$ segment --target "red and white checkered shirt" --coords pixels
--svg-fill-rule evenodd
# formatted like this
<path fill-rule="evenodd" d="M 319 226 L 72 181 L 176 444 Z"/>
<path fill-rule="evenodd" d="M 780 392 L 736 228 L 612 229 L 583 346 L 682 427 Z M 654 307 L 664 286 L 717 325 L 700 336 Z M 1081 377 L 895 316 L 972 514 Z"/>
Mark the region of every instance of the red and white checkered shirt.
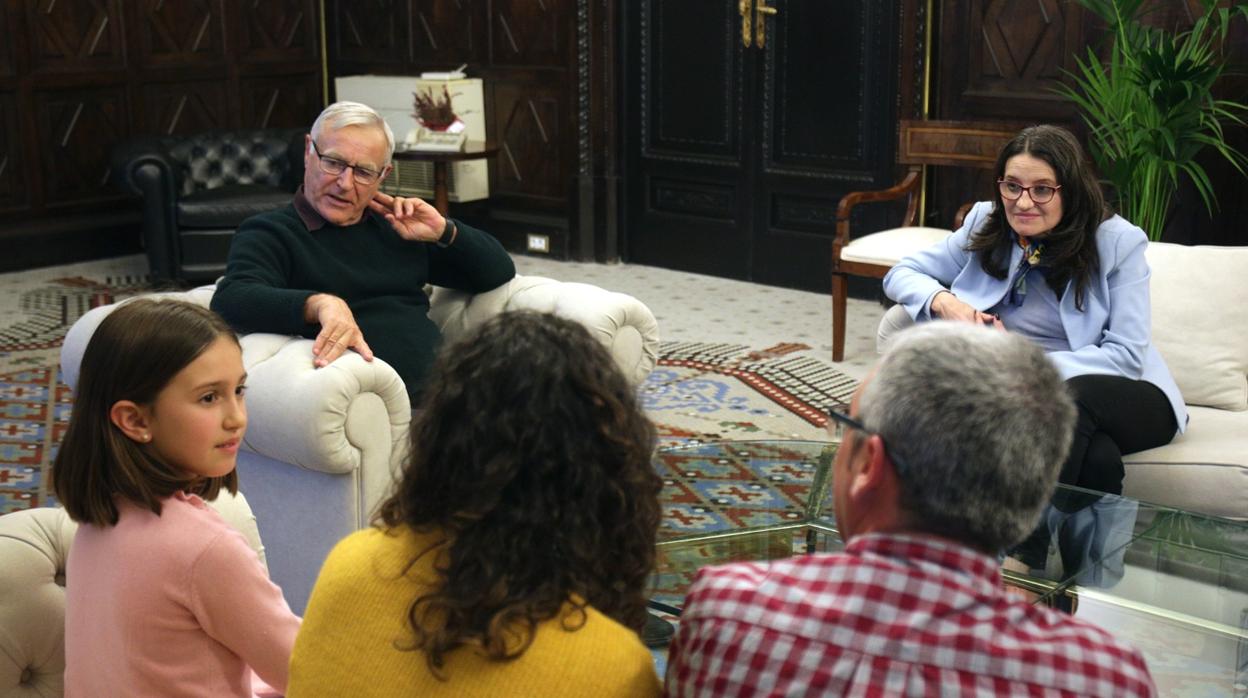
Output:
<path fill-rule="evenodd" d="M 1032 605 L 1003 591 L 997 560 L 948 540 L 918 535 L 869 534 L 854 538 L 843 553 L 799 557 L 767 564 L 743 563 L 702 569 L 691 588 L 670 655 L 665 692 L 672 696 L 1152 696 L 1157 694 L 1141 653 L 1095 626 L 1047 608 Z"/>

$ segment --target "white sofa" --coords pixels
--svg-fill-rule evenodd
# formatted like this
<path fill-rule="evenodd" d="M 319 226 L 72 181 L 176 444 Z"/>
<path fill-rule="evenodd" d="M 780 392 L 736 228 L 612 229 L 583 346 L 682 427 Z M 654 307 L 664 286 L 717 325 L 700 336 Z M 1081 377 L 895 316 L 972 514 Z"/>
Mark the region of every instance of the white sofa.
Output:
<path fill-rule="evenodd" d="M 0 695 L 9 698 L 49 698 L 63 695 L 64 656 L 65 572 L 68 554 L 77 526 L 61 508 L 38 508 L 10 513 L 0 517 Z M 242 533 L 264 564 L 265 554 L 254 518 L 244 495 L 234 496 L 226 492 L 210 503 L 227 522 Z"/>
<path fill-rule="evenodd" d="M 248 373 L 249 425 L 238 464 L 241 486 L 252 504 L 268 549 L 268 562 L 273 579 L 281 586 L 292 609 L 301 614 L 324 557 L 339 539 L 367 525 L 374 508 L 385 495 L 406 452 L 411 408 L 403 383 L 393 369 L 380 358 L 368 363 L 351 351 L 323 370 L 312 367 L 311 339 L 260 333 L 242 337 L 244 363 Z M 441 329 L 446 342 L 452 342 L 487 319 L 503 311 L 526 309 L 551 312 L 583 323 L 608 349 L 631 381 L 639 385 L 656 365 L 659 341 L 657 324 L 651 311 L 636 298 L 585 284 L 561 282 L 536 276 L 518 276 L 497 289 L 476 295 L 438 288 L 432 291 L 430 316 Z M 67 333 L 61 356 L 64 380 L 72 389 L 76 384 L 81 356 L 94 329 L 114 306 L 103 306 L 86 313 Z M 207 306 L 215 287 L 205 286 L 185 293 L 167 294 Z"/>
<path fill-rule="evenodd" d="M 1166 361 L 1184 397 L 1190 416 L 1186 432 L 1165 446 L 1125 456 L 1124 495 L 1148 502 L 1238 520 L 1248 520 L 1248 305 L 1242 300 L 1248 296 L 1248 247 L 1188 246 L 1153 241 L 1145 252 L 1151 271 L 1150 286 L 1153 340 Z M 880 323 L 876 346 L 882 351 L 891 335 L 911 322 L 903 308 L 894 305 Z"/>

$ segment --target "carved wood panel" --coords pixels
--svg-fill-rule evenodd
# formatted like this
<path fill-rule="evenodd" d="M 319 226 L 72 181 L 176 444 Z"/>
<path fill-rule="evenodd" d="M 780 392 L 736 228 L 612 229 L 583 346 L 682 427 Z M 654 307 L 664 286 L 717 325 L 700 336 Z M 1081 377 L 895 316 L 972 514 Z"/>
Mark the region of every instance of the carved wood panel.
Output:
<path fill-rule="evenodd" d="M 140 42 L 140 60 L 144 66 L 178 66 L 216 64 L 224 61 L 224 14 L 221 0 L 180 0 L 174 3 L 163 0 L 144 0 L 136 18 Z"/>
<path fill-rule="evenodd" d="M 257 62 L 316 59 L 318 55 L 317 17 L 318 7 L 314 0 L 254 0 L 243 4 L 245 10 L 239 19 L 241 26 L 240 34 L 242 59 L 249 62 Z"/>
<path fill-rule="evenodd" d="M 241 79 L 240 86 L 242 124 L 250 128 L 275 128 L 298 127 L 310 128 L 312 122 L 321 107 L 321 87 L 318 76 L 301 74 L 288 76 L 271 76 Z"/>
<path fill-rule="evenodd" d="M 407 3 L 396 0 L 349 0 L 335 3 L 333 21 L 334 46 L 338 60 L 349 63 L 354 62 L 393 66 L 403 66 L 410 51 L 410 45 L 406 31 L 409 24 Z"/>
<path fill-rule="evenodd" d="M 1084 24 L 1087 16 L 1075 4 L 1053 0 L 940 0 L 940 36 L 935 66 L 938 93 L 932 118 L 980 121 L 1049 122 L 1075 126 L 1077 118 L 1073 108 L 1053 91 L 1060 81 L 1062 69 L 1075 69 L 1074 54 L 1085 51 Z M 991 173 L 960 168 L 939 168 L 931 172 L 926 223 L 938 227 L 951 227 L 957 209 L 966 202 L 988 199 L 992 194 Z"/>
<path fill-rule="evenodd" d="M 17 112 L 15 94 L 11 92 L 0 92 L 0 209 L 20 208 L 27 203 L 27 187 L 22 185 L 23 177 L 23 150 L 24 141 Z"/>
<path fill-rule="evenodd" d="M 563 122 L 568 107 L 561 89 L 543 84 L 498 81 L 493 86 L 493 119 L 501 150 L 495 161 L 492 194 L 518 194 L 567 200 L 570 169 L 564 150 L 569 136 Z"/>
<path fill-rule="evenodd" d="M 761 96 L 764 155 L 768 169 L 805 170 L 835 168 L 840 170 L 878 172 L 882 161 L 888 163 L 887 156 L 871 145 L 892 142 L 890 137 L 881 138 L 881 130 L 892 134 L 892 121 L 884 108 L 889 101 L 878 94 L 881 84 L 889 84 L 895 59 L 890 47 L 897 42 L 894 36 L 875 33 L 887 5 L 850 2 L 840 3 L 792 2 L 785 5 L 786 20 L 776 23 L 769 39 L 771 43 Z M 809 31 L 809 27 L 837 25 L 860 28 L 857 36 L 844 36 L 844 41 L 828 41 L 826 35 Z"/>
<path fill-rule="evenodd" d="M 142 91 L 142 107 L 141 130 L 146 133 L 171 134 L 190 134 L 206 130 L 225 128 L 229 126 L 228 100 L 224 83 L 218 80 L 204 80 L 184 83 L 156 83 L 145 85 Z"/>
<path fill-rule="evenodd" d="M 492 38 L 491 59 L 493 64 L 519 66 L 566 65 L 574 12 L 570 0 L 493 0 L 490 34 Z"/>
<path fill-rule="evenodd" d="M 112 146 L 130 134 L 130 125 L 125 88 L 109 88 L 36 92 L 35 99 L 38 119 L 37 144 L 42 157 L 47 205 L 54 206 L 64 203 L 118 197 L 106 187 L 109 173 L 109 152 Z"/>
<path fill-rule="evenodd" d="M 448 70 L 462 63 L 478 64 L 486 60 L 487 13 L 486 0 L 449 0 L 441 2 L 417 2 L 412 5 L 412 25 L 411 29 L 413 60 L 419 64 L 444 65 Z"/>
<path fill-rule="evenodd" d="M 31 34 L 30 45 L 32 67 L 35 72 L 58 72 L 99 70 L 119 68 L 124 65 L 121 0 L 41 0 L 25 2 L 27 27 Z"/>
<path fill-rule="evenodd" d="M 691 9 L 678 2 L 652 2 L 641 8 L 645 43 L 641 48 L 641 82 L 639 95 L 642 117 L 642 147 L 647 157 L 707 162 L 737 161 L 741 158 L 743 93 L 745 79 L 736 10 L 726 2 L 696 9 L 697 21 L 690 21 Z"/>
<path fill-rule="evenodd" d="M 1085 52 L 1084 28 L 1085 14 L 1076 4 L 1054 0 L 942 0 L 945 17 L 942 21 L 940 76 L 942 118 L 969 119 L 993 118 L 1012 119 L 1024 118 L 1062 120 L 1069 118 L 1074 112 L 1053 90 L 1060 82 L 1063 70 L 1075 70 L 1074 57 Z"/>
<path fill-rule="evenodd" d="M 0 43 L 0 78 L 14 75 L 16 60 L 14 53 L 16 42 L 7 39 Z M 7 12 L 3 6 L 0 6 L 0 37 L 10 37 L 12 36 Z"/>
<path fill-rule="evenodd" d="M 630 17 L 627 64 L 637 66 L 624 90 L 636 105 L 625 123 L 628 258 L 634 262 L 811 289 L 826 289 L 837 200 L 847 192 L 891 185 L 895 115 L 901 92 L 898 39 L 901 11 L 897 4 L 866 0 L 830 3 L 825 0 L 785 0 L 772 3 L 778 13 L 765 21 L 766 46 L 758 47 L 756 25 L 746 48 L 737 3 L 690 3 L 683 0 L 644 0 Z"/>
<path fill-rule="evenodd" d="M 139 203 L 121 194 L 109 180 L 109 154 L 122 140 L 139 133 L 188 133 L 212 128 L 309 125 L 321 106 L 320 0 L 7 0 L 0 3 L 0 213 L 0 237 L 13 241 L 17 253 L 0 261 L 0 270 L 63 262 L 103 254 L 138 252 Z"/>

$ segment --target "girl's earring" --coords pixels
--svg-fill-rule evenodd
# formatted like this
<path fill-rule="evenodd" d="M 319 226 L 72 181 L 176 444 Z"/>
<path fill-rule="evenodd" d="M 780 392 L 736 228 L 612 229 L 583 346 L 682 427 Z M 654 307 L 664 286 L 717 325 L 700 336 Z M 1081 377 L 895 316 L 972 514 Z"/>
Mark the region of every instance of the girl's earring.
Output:
<path fill-rule="evenodd" d="M 151 436 L 149 433 L 144 433 L 141 438 L 143 442 L 146 442 L 150 440 Z"/>

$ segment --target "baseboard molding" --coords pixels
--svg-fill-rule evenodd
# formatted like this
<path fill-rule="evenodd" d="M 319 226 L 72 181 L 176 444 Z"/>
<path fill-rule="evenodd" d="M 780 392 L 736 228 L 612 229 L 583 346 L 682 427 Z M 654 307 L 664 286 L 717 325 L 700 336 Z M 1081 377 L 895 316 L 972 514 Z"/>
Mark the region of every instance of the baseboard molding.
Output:
<path fill-rule="evenodd" d="M 0 245 L 8 252 L 0 257 L 0 273 L 133 254 L 141 252 L 141 215 L 134 211 L 115 211 L 105 213 L 56 217 L 0 226 Z"/>

